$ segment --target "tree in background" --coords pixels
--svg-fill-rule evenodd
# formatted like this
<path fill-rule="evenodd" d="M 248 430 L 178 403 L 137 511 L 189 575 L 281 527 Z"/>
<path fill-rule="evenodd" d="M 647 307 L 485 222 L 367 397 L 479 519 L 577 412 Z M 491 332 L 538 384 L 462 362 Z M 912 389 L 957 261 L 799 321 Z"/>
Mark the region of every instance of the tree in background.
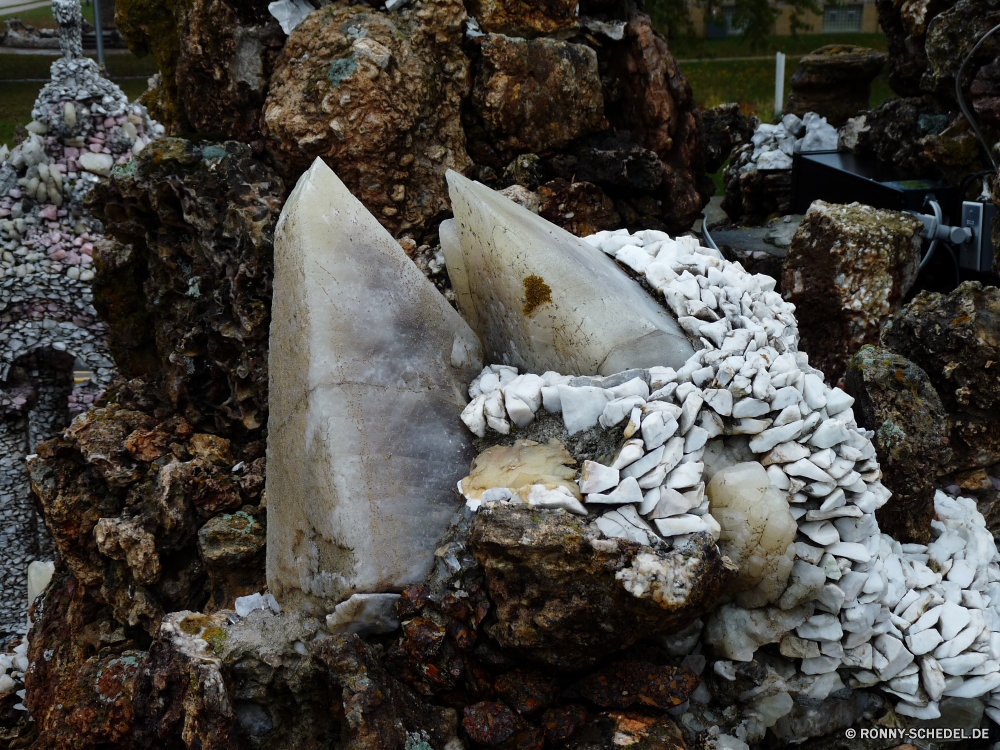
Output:
<path fill-rule="evenodd" d="M 742 29 L 742 37 L 753 46 L 759 46 L 772 31 L 779 14 L 779 6 L 791 7 L 790 28 L 792 35 L 809 28 L 803 19 L 803 12 L 821 13 L 822 9 L 815 0 L 784 0 L 780 3 L 775 0 L 734 0 L 726 5 L 734 8 L 731 23 L 733 27 Z M 690 16 L 690 8 L 701 6 L 704 10 L 706 20 L 715 18 L 718 24 L 723 25 L 722 0 L 646 0 L 646 6 L 655 23 L 671 37 L 690 35 L 695 31 Z"/>

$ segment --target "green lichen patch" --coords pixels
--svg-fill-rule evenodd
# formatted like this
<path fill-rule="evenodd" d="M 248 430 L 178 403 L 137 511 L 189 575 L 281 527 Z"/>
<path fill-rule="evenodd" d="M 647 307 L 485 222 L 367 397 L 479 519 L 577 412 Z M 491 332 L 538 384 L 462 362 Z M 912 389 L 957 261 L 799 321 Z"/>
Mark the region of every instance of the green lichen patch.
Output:
<path fill-rule="evenodd" d="M 339 86 L 342 81 L 352 75 L 357 70 L 357 61 L 353 53 L 347 57 L 334 60 L 330 65 L 327 75 L 330 82 L 333 86 Z"/>

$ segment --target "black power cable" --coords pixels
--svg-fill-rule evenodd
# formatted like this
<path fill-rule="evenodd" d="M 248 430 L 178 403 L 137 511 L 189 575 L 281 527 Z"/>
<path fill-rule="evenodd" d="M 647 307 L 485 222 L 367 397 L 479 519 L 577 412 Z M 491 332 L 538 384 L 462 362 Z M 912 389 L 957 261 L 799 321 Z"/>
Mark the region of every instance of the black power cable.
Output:
<path fill-rule="evenodd" d="M 966 105 L 962 92 L 961 85 L 964 75 L 965 67 L 980 46 L 987 38 L 1000 29 L 1000 23 L 984 34 L 974 46 L 960 66 L 955 78 L 955 87 L 956 97 L 960 108 L 966 119 L 970 124 L 978 140 L 984 149 L 995 171 L 1000 168 L 993 155 L 992 148 L 987 142 L 980 129 L 977 122 Z"/>

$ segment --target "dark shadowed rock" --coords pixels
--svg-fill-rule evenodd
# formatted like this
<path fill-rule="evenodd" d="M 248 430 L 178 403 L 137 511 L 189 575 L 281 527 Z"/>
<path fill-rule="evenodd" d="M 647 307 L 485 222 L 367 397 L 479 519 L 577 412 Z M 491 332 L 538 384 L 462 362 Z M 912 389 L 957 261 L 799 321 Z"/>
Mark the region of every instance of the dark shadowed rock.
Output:
<path fill-rule="evenodd" d="M 654 717 L 636 713 L 613 711 L 596 715 L 576 731 L 569 741 L 563 746 L 567 750 L 611 750 L 624 746 L 634 750 L 686 750 L 687 746 L 677 725 L 667 716 Z"/>
<path fill-rule="evenodd" d="M 714 606 L 735 573 L 735 566 L 720 554 L 707 535 L 696 540 L 690 549 L 660 553 L 634 543 L 604 539 L 578 518 L 562 511 L 542 511 L 511 504 L 487 504 L 480 510 L 471 527 L 467 547 L 484 570 L 498 619 L 486 629 L 501 646 L 513 650 L 527 660 L 568 671 L 583 669 L 647 636 L 678 631 Z"/>
<path fill-rule="evenodd" d="M 950 294 L 920 293 L 886 327 L 882 334 L 881 345 L 910 359 L 925 371 L 939 394 L 951 421 L 952 444 L 959 467 L 967 469 L 986 467 L 1000 460 L 1000 360 L 1000 291 L 995 287 L 983 287 L 979 282 L 965 282 Z"/>
<path fill-rule="evenodd" d="M 153 117 L 165 125 L 171 135 L 190 131 L 218 134 L 246 141 L 260 140 L 261 111 L 275 61 L 286 37 L 262 0 L 239 2 L 231 0 L 176 3 L 165 0 L 118 0 L 115 19 L 131 50 L 139 56 L 152 54 L 160 71 L 160 82 L 143 98 Z"/>
<path fill-rule="evenodd" d="M 793 238 L 785 260 L 782 282 L 783 297 L 796 305 L 800 336 L 800 348 L 809 354 L 811 364 L 822 370 L 833 384 L 841 377 L 851 356 L 863 345 L 877 343 L 881 324 L 900 307 L 903 297 L 915 281 L 920 257 L 922 223 L 907 214 L 877 209 L 857 203 L 846 206 L 814 201 Z"/>
<path fill-rule="evenodd" d="M 885 63 L 887 56 L 883 53 L 873 49 L 851 45 L 834 44 L 824 46 L 808 54 L 800 60 L 791 81 L 789 94 L 783 110 L 802 116 L 809 112 L 814 112 L 826 118 L 832 125 L 839 126 L 862 110 L 868 109 L 872 81 L 878 74 Z"/>
<path fill-rule="evenodd" d="M 751 144 L 745 144 L 732 153 L 730 163 L 723 175 L 725 193 L 721 206 L 731 221 L 742 226 L 763 226 L 769 218 L 792 213 L 791 196 L 791 170 L 785 169 L 776 170 L 744 169 L 753 166 L 751 159 L 754 149 Z"/>
<path fill-rule="evenodd" d="M 882 473 L 882 483 L 894 493 L 889 502 L 876 512 L 880 528 L 898 540 L 925 543 L 930 539 L 930 523 L 934 515 L 933 502 L 936 478 L 947 473 L 953 460 L 948 434 L 948 418 L 937 392 L 922 369 L 903 357 L 881 348 L 866 345 L 853 357 L 845 377 L 845 389 L 856 399 L 854 410 L 860 426 L 876 431 L 873 439 Z"/>
<path fill-rule="evenodd" d="M 443 175 L 448 168 L 463 172 L 471 169 L 458 109 L 469 88 L 469 65 L 460 45 L 466 12 L 459 0 L 437 0 L 405 7 L 390 15 L 365 6 L 330 5 L 310 15 L 290 36 L 272 76 L 264 113 L 267 149 L 287 184 L 293 184 L 318 156 L 323 159 L 351 191 L 393 236 L 420 235 L 449 207 Z"/>
<path fill-rule="evenodd" d="M 265 514 L 253 506 L 247 506 L 233 513 L 225 513 L 210 520 L 198 530 L 198 551 L 209 577 L 211 591 L 210 606 L 205 610 L 232 609 L 236 598 L 258 592 L 265 587 L 264 558 L 266 538 Z"/>
<path fill-rule="evenodd" d="M 109 325 L 111 350 L 118 368 L 127 378 L 155 377 L 164 387 L 174 408 L 194 427 L 213 432 L 220 430 L 257 431 L 267 422 L 267 346 L 270 315 L 273 231 L 284 195 L 284 185 L 275 173 L 251 157 L 249 147 L 238 142 L 198 145 L 177 138 L 156 141 L 126 168 L 118 169 L 91 194 L 89 207 L 105 224 L 111 238 L 95 251 L 95 306 Z"/>
<path fill-rule="evenodd" d="M 570 183 L 560 178 L 539 186 L 538 193 L 540 200 L 539 213 L 542 217 L 576 235 L 582 237 L 607 229 L 612 229 L 620 226 L 621 218 L 610 198 L 596 185 L 586 182 L 578 182 Z"/>
<path fill-rule="evenodd" d="M 614 90 L 614 98 L 606 103 L 608 120 L 619 129 L 629 131 L 639 146 L 657 154 L 666 167 L 660 188 L 654 194 L 655 199 L 662 201 L 660 219 L 671 232 L 686 231 L 714 190 L 705 173 L 705 154 L 700 116 L 695 107 L 691 88 L 670 51 L 666 39 L 655 30 L 649 16 L 636 12 L 627 24 L 623 41 L 611 45 L 606 55 L 607 73 L 604 79 Z"/>
<path fill-rule="evenodd" d="M 707 173 L 713 173 L 719 170 L 729 158 L 734 149 L 745 144 L 749 144 L 759 121 L 755 116 L 741 114 L 739 103 L 729 103 L 706 109 L 701 113 L 705 143 L 706 155 L 705 168 Z"/>

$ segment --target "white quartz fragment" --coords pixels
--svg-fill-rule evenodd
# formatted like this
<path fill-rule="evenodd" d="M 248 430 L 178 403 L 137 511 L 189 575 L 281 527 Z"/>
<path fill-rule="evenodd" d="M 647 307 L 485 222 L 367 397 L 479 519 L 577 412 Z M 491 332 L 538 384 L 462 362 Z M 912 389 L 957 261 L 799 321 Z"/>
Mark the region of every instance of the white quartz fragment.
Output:
<path fill-rule="evenodd" d="M 461 502 L 453 490 L 473 459 L 470 433 L 459 417 L 466 405 L 462 395 L 482 363 L 456 369 L 451 362 L 456 336 L 467 342 L 470 352 L 478 349 L 475 335 L 384 229 L 319 158 L 301 178 L 285 204 L 275 232 L 273 298 L 269 357 L 270 401 L 267 486 L 268 512 L 267 578 L 269 589 L 284 606 L 325 613 L 355 593 L 374 593 L 422 582 L 430 571 L 435 545 Z"/>

